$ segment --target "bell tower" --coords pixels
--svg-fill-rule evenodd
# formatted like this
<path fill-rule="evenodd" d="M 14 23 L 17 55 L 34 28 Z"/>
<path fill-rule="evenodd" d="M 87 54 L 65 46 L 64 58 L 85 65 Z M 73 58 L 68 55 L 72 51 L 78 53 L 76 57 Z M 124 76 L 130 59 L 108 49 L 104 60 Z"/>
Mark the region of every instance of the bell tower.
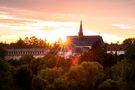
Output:
<path fill-rule="evenodd" d="M 83 32 L 82 23 L 82 19 L 80 23 L 80 28 L 78 34 L 79 37 L 83 37 Z"/>

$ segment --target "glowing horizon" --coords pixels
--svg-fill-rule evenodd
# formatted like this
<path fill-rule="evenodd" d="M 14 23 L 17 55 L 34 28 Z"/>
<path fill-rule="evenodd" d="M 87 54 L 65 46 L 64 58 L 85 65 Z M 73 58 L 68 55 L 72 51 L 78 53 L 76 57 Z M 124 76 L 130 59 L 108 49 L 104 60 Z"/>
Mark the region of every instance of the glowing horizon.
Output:
<path fill-rule="evenodd" d="M 61 37 L 65 42 L 66 36 L 78 35 L 80 20 L 84 21 L 83 22 L 83 29 L 84 35 L 100 35 L 102 36 L 104 41 L 108 43 L 112 43 L 111 42 L 115 43 L 118 41 L 121 43 L 124 39 L 134 37 L 135 35 L 135 20 L 134 15 L 135 17 L 134 7 L 135 1 L 131 0 L 132 1 L 124 0 L 103 0 L 101 1 L 97 0 L 91 1 L 93 0 L 83 0 L 85 1 L 80 0 L 76 1 L 77 0 L 71 0 L 67 1 L 63 0 L 34 0 L 36 1 L 28 0 L 13 0 L 10 2 L 7 0 L 4 0 L 0 1 L 0 38 L 1 38 L 0 42 L 4 42 L 6 41 L 7 43 L 14 42 L 20 38 L 24 39 L 26 37 L 36 36 L 37 38 L 46 39 L 51 42 L 57 41 Z"/>

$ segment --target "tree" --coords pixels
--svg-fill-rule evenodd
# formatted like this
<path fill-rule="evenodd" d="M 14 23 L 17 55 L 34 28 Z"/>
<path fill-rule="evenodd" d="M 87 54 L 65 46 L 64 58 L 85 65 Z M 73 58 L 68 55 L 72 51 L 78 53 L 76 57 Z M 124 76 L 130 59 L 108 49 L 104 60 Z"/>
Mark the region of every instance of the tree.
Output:
<path fill-rule="evenodd" d="M 131 45 L 127 48 L 125 55 L 125 57 L 128 61 L 129 60 L 135 61 L 135 44 Z"/>
<path fill-rule="evenodd" d="M 19 39 L 16 43 L 12 43 L 10 44 L 10 48 L 26 48 L 27 46 L 27 45 L 20 37 Z"/>
<path fill-rule="evenodd" d="M 32 44 L 32 47 L 37 47 L 38 45 L 38 40 L 35 36 L 31 36 L 33 37 L 30 37 L 30 42 L 29 42 L 31 46 Z"/>
<path fill-rule="evenodd" d="M 95 61 L 103 65 L 103 67 L 106 67 L 104 68 L 109 67 L 110 67 L 116 63 L 117 62 L 113 55 L 109 54 L 106 53 L 103 48 L 95 46 L 96 47 L 94 47 L 90 50 L 82 55 L 80 59 L 80 62 L 87 61 Z"/>
<path fill-rule="evenodd" d="M 3 47 L 16 48 L 44 48 L 50 46 L 48 45 L 46 40 L 39 39 L 34 36 L 30 37 L 31 38 L 26 37 L 23 41 L 20 37 L 19 40 L 16 41 L 18 42 L 12 43 L 9 45 L 4 44 L 5 46 Z"/>
<path fill-rule="evenodd" d="M 135 63 L 125 62 L 124 69 L 122 74 L 122 78 L 120 82 L 120 85 L 124 87 L 120 87 L 123 89 L 121 90 L 128 90 L 126 89 L 135 90 L 135 77 L 134 79 L 135 75 L 135 68 L 134 70 L 135 66 Z"/>
<path fill-rule="evenodd" d="M 124 63 L 125 63 L 123 59 L 122 61 L 118 62 L 116 63 L 118 64 L 113 65 L 111 68 L 111 77 L 112 79 L 117 81 L 121 79 L 122 77 L 122 76 L 124 69 Z"/>
<path fill-rule="evenodd" d="M 55 56 L 53 55 L 55 54 L 49 53 L 42 58 L 44 63 L 44 65 L 45 63 L 48 68 L 52 68 L 56 66 L 57 60 Z"/>
<path fill-rule="evenodd" d="M 37 75 L 38 73 L 39 72 L 47 67 L 46 60 L 39 58 L 33 60 L 32 61 L 29 66 L 31 69 L 33 73 L 33 74 Z"/>
<path fill-rule="evenodd" d="M 10 65 L 16 67 L 14 68 L 20 67 L 20 61 L 12 59 L 7 62 L 10 64 Z"/>
<path fill-rule="evenodd" d="M 31 86 L 33 75 L 30 69 L 26 66 L 21 66 L 17 71 L 14 76 L 15 80 L 17 86 L 24 90 L 31 90 Z"/>
<path fill-rule="evenodd" d="M 129 39 L 125 39 L 123 42 L 123 44 L 129 45 L 134 44 L 135 44 L 135 38 L 127 38 Z"/>
<path fill-rule="evenodd" d="M 54 67 L 56 68 L 47 68 L 43 70 L 41 70 L 41 72 L 39 74 L 41 78 L 47 81 L 49 82 L 47 83 L 53 84 L 55 80 L 55 79 L 59 78 L 62 74 L 63 70 L 64 69 L 60 68 Z"/>
<path fill-rule="evenodd" d="M 16 70 L 12 67 L 10 65 L 7 61 L 0 59 L 0 90 L 16 90 L 15 87 L 13 77 L 13 75 L 15 71 Z"/>
<path fill-rule="evenodd" d="M 79 65 L 77 65 L 71 66 L 71 67 L 67 73 L 67 82 L 68 80 L 67 85 L 68 85 L 67 87 L 71 90 L 77 89 L 80 90 L 84 89 L 85 90 L 89 90 L 87 89 L 92 90 L 94 90 L 96 87 L 97 83 L 99 83 L 104 77 L 103 69 L 102 65 L 98 64 L 100 63 L 94 62 L 83 62 Z"/>
<path fill-rule="evenodd" d="M 67 84 L 68 82 L 67 83 L 67 79 L 66 75 L 63 75 L 59 77 L 60 78 L 55 79 L 54 84 L 55 90 L 68 90 L 68 88 L 69 88 Z"/>
<path fill-rule="evenodd" d="M 121 85 L 123 86 L 122 89 L 123 90 L 128 90 L 126 89 L 134 90 L 135 88 L 135 77 L 134 79 L 135 75 L 135 68 L 134 70 L 135 66 L 135 44 L 131 44 L 127 49 L 125 55 L 125 59 L 126 57 L 125 61 L 124 68 L 122 75 Z"/>
<path fill-rule="evenodd" d="M 0 58 L 4 59 L 4 58 L 6 54 L 6 50 L 2 47 L 0 47 Z"/>
<path fill-rule="evenodd" d="M 32 55 L 25 55 L 21 57 L 19 63 L 20 61 L 20 65 L 21 64 L 29 65 L 30 63 L 34 58 Z"/>
<path fill-rule="evenodd" d="M 45 81 L 38 76 L 37 76 L 33 78 L 32 81 L 32 90 L 44 90 L 46 86 L 46 85 Z"/>
<path fill-rule="evenodd" d="M 98 90 L 119 90 L 119 86 L 117 82 L 113 80 L 109 79 L 107 79 L 107 80 L 103 82 L 98 86 Z"/>

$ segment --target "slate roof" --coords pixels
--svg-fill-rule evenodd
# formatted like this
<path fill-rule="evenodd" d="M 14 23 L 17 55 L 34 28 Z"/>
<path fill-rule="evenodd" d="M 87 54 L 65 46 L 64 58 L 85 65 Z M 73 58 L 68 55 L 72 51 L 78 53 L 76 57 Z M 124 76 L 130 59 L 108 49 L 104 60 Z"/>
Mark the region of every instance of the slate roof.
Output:
<path fill-rule="evenodd" d="M 102 37 L 97 35 L 98 36 L 81 36 L 83 37 L 75 36 L 69 36 L 68 35 L 67 40 L 71 42 L 72 45 L 81 46 L 91 46 L 95 44 L 103 45 L 104 42 L 103 41 Z"/>

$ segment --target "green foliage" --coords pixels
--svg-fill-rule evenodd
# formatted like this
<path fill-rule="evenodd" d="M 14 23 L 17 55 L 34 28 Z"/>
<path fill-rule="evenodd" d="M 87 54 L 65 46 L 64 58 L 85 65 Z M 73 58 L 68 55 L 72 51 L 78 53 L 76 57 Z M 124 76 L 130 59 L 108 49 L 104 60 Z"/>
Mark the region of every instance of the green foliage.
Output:
<path fill-rule="evenodd" d="M 135 64 L 131 63 L 127 63 L 124 68 L 123 77 L 122 75 L 123 81 L 125 81 L 129 83 L 135 83 L 135 77 L 134 79 L 135 75 L 135 71 L 134 67 L 135 69 Z"/>
<path fill-rule="evenodd" d="M 117 82 L 113 80 L 109 79 L 107 79 L 107 80 L 103 82 L 98 86 L 98 90 L 119 90 L 119 86 Z"/>
<path fill-rule="evenodd" d="M 68 88 L 68 83 L 66 75 L 64 75 L 60 76 L 60 77 L 55 79 L 54 84 L 55 90 L 68 90 L 69 86 Z"/>
<path fill-rule="evenodd" d="M 4 58 L 6 54 L 6 50 L 2 47 L 0 47 L 0 58 L 4 59 Z"/>
<path fill-rule="evenodd" d="M 49 90 L 51 89 L 56 90 L 80 90 L 84 89 L 85 90 L 89 89 L 94 90 L 95 87 L 96 89 L 96 85 L 103 80 L 104 76 L 102 64 L 101 66 L 99 63 L 95 62 L 84 62 L 79 65 L 77 65 L 71 66 L 69 70 L 65 72 L 64 72 L 62 68 L 56 68 L 58 67 L 52 68 L 48 68 L 41 70 L 41 71 L 38 75 L 45 81 L 46 81 L 47 85 L 46 83 L 46 89 Z"/>
<path fill-rule="evenodd" d="M 21 66 L 19 65 L 21 65 L 19 60 L 16 60 L 12 59 L 8 61 L 9 64 L 16 68 L 19 67 Z"/>
<path fill-rule="evenodd" d="M 30 63 L 34 58 L 32 55 L 25 55 L 21 57 L 19 61 L 21 65 L 22 64 L 29 65 Z"/>
<path fill-rule="evenodd" d="M 56 58 L 54 55 L 53 55 L 49 53 L 50 54 L 48 54 L 42 58 L 33 59 L 30 64 L 29 66 L 34 74 L 37 75 L 38 73 L 39 72 L 44 69 L 49 68 L 59 67 L 63 68 L 63 69 L 67 67 L 67 65 L 65 64 L 67 64 L 65 59 L 62 58 L 57 56 Z"/>
<path fill-rule="evenodd" d="M 120 61 L 122 62 L 117 62 L 117 64 L 115 64 L 115 65 L 111 67 L 111 76 L 113 80 L 119 80 L 123 77 L 122 76 L 124 69 L 124 64 L 125 66 L 124 61 Z"/>
<path fill-rule="evenodd" d="M 44 90 L 46 85 L 45 81 L 44 80 L 37 76 L 33 78 L 32 81 L 32 90 Z"/>
<path fill-rule="evenodd" d="M 33 59 L 31 62 L 29 66 L 31 69 L 33 73 L 33 74 L 37 75 L 39 71 L 40 72 L 43 68 L 44 69 L 47 67 L 46 62 L 46 60 L 37 58 L 38 59 Z"/>
<path fill-rule="evenodd" d="M 9 64 L 4 60 L 2 59 L 0 59 L 0 72 L 2 73 L 3 72 L 7 72 L 10 68 Z"/>
<path fill-rule="evenodd" d="M 71 66 L 71 67 L 67 73 L 67 79 L 69 87 L 73 87 L 74 90 L 75 86 L 77 89 L 78 87 L 84 89 L 82 88 L 87 89 L 91 89 L 91 90 L 95 88 L 96 84 L 104 78 L 103 68 L 102 65 L 98 64 L 100 63 L 94 62 L 84 62 L 79 65 Z"/>
<path fill-rule="evenodd" d="M 0 60 L 0 90 L 15 90 L 15 87 L 13 78 L 14 70 L 15 72 L 14 68 L 11 67 L 10 64 L 7 64 L 9 63 L 3 60 Z"/>
<path fill-rule="evenodd" d="M 129 90 L 127 89 L 131 90 L 135 90 L 135 77 L 134 79 L 135 75 L 135 71 L 134 69 L 135 67 L 135 63 L 133 63 L 125 61 L 124 65 L 124 69 L 122 73 L 122 76 L 120 82 L 119 81 L 121 88 L 121 90 Z"/>
<path fill-rule="evenodd" d="M 114 65 L 117 61 L 116 62 L 115 56 L 111 55 L 112 54 L 108 54 L 104 51 L 105 50 L 99 47 L 95 47 L 97 48 L 94 48 L 88 52 L 83 54 L 81 57 L 81 62 L 84 61 L 94 61 L 98 62 L 104 66 L 102 67 L 110 67 Z"/>
<path fill-rule="evenodd" d="M 126 60 L 122 60 L 124 56 L 120 56 L 120 57 L 114 55 L 108 54 L 101 48 L 97 45 L 93 46 L 93 49 L 79 57 L 79 63 L 75 65 L 71 64 L 72 60 L 71 58 L 67 60 L 58 56 L 56 56 L 57 53 L 60 49 L 59 43 L 55 43 L 55 44 L 49 47 L 48 47 L 51 51 L 42 58 L 36 58 L 38 59 L 32 58 L 34 57 L 30 55 L 24 56 L 22 56 L 20 60 L 16 61 L 14 60 L 8 61 L 4 61 L 4 57 L 3 59 L 4 54 L 2 50 L 0 50 L 1 57 L 2 55 L 3 60 L 0 60 L 0 90 L 120 90 L 135 90 L 135 61 L 134 63 L 135 57 L 135 46 L 132 40 L 132 42 L 126 52 Z M 15 43 L 10 44 L 9 46 L 5 44 L 0 44 L 0 46 L 8 48 L 16 48 L 16 47 L 20 48 L 24 47 L 25 48 L 31 48 L 46 47 L 46 40 L 45 42 L 35 37 L 30 37 L 32 38 L 25 38 L 24 40 L 20 39 Z"/>
<path fill-rule="evenodd" d="M 64 69 L 60 68 L 54 67 L 56 68 L 47 68 L 43 70 L 39 73 L 40 77 L 45 80 L 49 83 L 51 84 L 54 83 L 55 79 L 59 78 L 62 74 L 63 70 Z"/>
<path fill-rule="evenodd" d="M 125 56 L 127 60 L 131 60 L 134 61 L 135 59 L 135 44 L 131 45 L 127 48 L 125 55 Z"/>
<path fill-rule="evenodd" d="M 57 61 L 55 60 L 57 60 L 53 54 L 50 53 L 48 54 L 44 57 L 41 59 L 43 59 L 45 63 L 48 68 L 52 68 L 56 66 Z"/>
<path fill-rule="evenodd" d="M 33 76 L 33 75 L 30 69 L 26 66 L 21 66 L 16 72 L 14 76 L 14 77 L 16 84 L 16 85 L 25 90 L 31 90 L 31 84 Z"/>

